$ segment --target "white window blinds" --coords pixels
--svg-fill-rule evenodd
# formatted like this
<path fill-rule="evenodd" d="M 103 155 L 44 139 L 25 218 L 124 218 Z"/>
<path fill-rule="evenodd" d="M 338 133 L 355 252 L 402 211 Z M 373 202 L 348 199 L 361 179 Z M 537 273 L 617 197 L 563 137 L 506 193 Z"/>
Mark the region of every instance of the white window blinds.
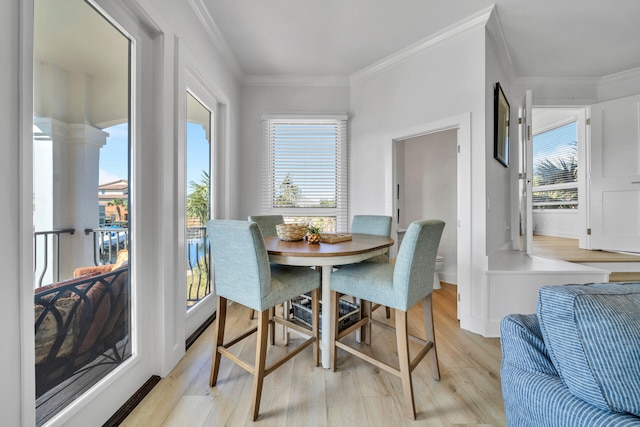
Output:
<path fill-rule="evenodd" d="M 578 183 L 577 138 L 576 121 L 571 123 L 549 130 L 533 136 L 533 165 L 534 169 L 533 186 L 533 208 L 538 209 L 574 209 L 578 207 Z"/>
<path fill-rule="evenodd" d="M 267 118 L 263 120 L 265 148 L 263 171 L 263 214 L 281 214 L 286 217 L 307 218 L 325 218 L 325 232 L 339 232 L 347 229 L 348 204 L 347 143 L 347 124 L 346 117 L 335 118 Z"/>

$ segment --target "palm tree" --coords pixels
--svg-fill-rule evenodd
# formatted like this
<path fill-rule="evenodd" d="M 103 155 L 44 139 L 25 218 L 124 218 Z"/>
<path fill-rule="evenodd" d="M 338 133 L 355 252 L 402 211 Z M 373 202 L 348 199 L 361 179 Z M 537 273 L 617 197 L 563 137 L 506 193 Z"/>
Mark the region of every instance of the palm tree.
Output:
<path fill-rule="evenodd" d="M 110 202 L 107 203 L 108 206 L 115 206 L 116 209 L 117 219 L 118 222 L 121 222 L 122 218 L 121 207 L 126 207 L 126 204 L 123 199 L 119 198 L 118 199 L 114 199 Z"/>
<path fill-rule="evenodd" d="M 209 196 L 210 180 L 209 173 L 203 170 L 200 182 L 191 181 L 190 184 L 191 191 L 187 196 L 187 217 L 197 218 L 202 226 L 206 223 L 209 218 L 210 209 L 209 206 Z"/>
<path fill-rule="evenodd" d="M 578 164 L 577 157 L 577 142 L 574 141 L 569 154 L 562 157 L 558 157 L 554 160 L 548 158 L 544 158 L 537 161 L 535 166 L 533 186 L 538 186 L 560 184 L 576 183 L 576 187 L 569 187 L 565 189 L 549 190 L 541 192 L 533 192 L 534 202 L 566 202 L 577 201 L 578 196 L 577 189 Z M 561 204 L 553 207 L 557 209 L 567 207 Z M 569 209 L 574 205 L 568 205 Z"/>

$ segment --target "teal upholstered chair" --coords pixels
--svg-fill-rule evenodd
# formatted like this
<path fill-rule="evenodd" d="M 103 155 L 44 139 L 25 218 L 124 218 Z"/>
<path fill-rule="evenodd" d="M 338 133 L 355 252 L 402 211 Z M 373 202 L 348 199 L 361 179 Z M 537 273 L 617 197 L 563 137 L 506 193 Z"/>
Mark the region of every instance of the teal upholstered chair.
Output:
<path fill-rule="evenodd" d="M 381 236 L 390 237 L 391 233 L 392 216 L 372 215 L 355 215 L 353 218 L 351 228 L 351 233 L 358 234 L 367 234 Z M 383 254 L 366 261 L 368 262 L 389 262 L 389 258 L 388 254 Z"/>
<path fill-rule="evenodd" d="M 344 337 L 368 322 L 379 323 L 366 316 L 359 322 L 339 333 L 337 319 L 333 315 L 331 321 L 331 368 L 335 370 L 337 352 L 336 348 L 340 348 L 371 363 L 384 370 L 402 378 L 406 413 L 411 419 L 415 419 L 415 408 L 411 372 L 423 357 L 430 353 L 433 379 L 440 380 L 433 325 L 432 298 L 433 276 L 439 243 L 445 223 L 438 220 L 414 221 L 408 228 L 399 250 L 395 265 L 380 263 L 361 263 L 345 266 L 332 274 L 331 281 L 331 297 L 333 313 L 338 313 L 338 294 L 352 295 L 363 300 L 395 308 L 395 329 L 399 359 L 399 370 L 379 361 L 340 341 Z M 409 355 L 407 324 L 407 311 L 421 300 L 423 304 L 423 311 L 427 342 L 412 336 L 423 344 L 423 348 L 412 361 Z M 386 325 L 380 324 L 389 329 L 393 329 Z"/>
<path fill-rule="evenodd" d="M 207 228 L 212 250 L 215 291 L 217 298 L 217 314 L 214 326 L 214 344 L 210 383 L 212 387 L 216 385 L 220 366 L 221 356 L 225 356 L 254 375 L 253 385 L 252 416 L 254 421 L 258 415 L 264 377 L 308 346 L 313 344 L 314 360 L 317 367 L 319 359 L 319 295 L 320 277 L 318 272 L 305 267 L 294 267 L 270 264 L 262 234 L 257 224 L 246 221 L 222 220 L 212 220 L 207 222 Z M 273 362 L 270 366 L 266 366 L 268 326 L 274 322 L 281 323 L 309 337 L 308 329 L 273 316 L 276 305 L 307 292 L 312 292 L 312 325 L 311 336 L 297 347 Z M 234 339 L 225 342 L 225 331 L 227 307 L 227 300 L 231 300 L 255 310 L 259 313 L 257 326 Z M 251 366 L 228 351 L 229 347 L 247 337 L 257 331 L 257 340 L 255 365 Z"/>
<path fill-rule="evenodd" d="M 265 236 L 276 236 L 277 234 L 276 225 L 285 223 L 284 219 L 282 215 L 252 215 L 248 217 L 248 221 L 257 223 L 264 237 Z"/>
<path fill-rule="evenodd" d="M 285 223 L 283 215 L 252 215 L 248 217 L 248 221 L 257 223 L 261 231 L 263 236 L 276 236 L 277 232 L 276 225 Z M 255 314 L 254 310 L 250 310 L 250 319 L 253 319 Z M 272 335 L 272 341 L 273 339 L 273 333 Z"/>
<path fill-rule="evenodd" d="M 391 234 L 392 216 L 372 215 L 355 215 L 352 221 L 351 232 L 357 234 L 368 234 L 380 236 L 390 237 Z M 390 259 L 388 253 L 385 253 L 369 259 L 364 262 L 374 262 L 389 263 Z M 390 311 L 389 307 L 385 307 L 386 317 L 390 319 Z M 380 305 L 374 305 L 370 310 L 373 311 L 380 307 Z M 367 342 L 370 340 L 370 335 L 363 331 L 365 334 Z"/>

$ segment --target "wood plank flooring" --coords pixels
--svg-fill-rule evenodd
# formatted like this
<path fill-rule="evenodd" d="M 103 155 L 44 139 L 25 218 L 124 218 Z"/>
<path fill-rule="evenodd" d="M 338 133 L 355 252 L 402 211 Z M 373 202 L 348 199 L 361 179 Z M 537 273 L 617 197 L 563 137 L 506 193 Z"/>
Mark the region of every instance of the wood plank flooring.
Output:
<path fill-rule="evenodd" d="M 444 283 L 441 289 L 433 292 L 436 337 L 441 373 L 441 382 L 432 381 L 430 360 L 426 357 L 414 371 L 414 390 L 417 414 L 417 422 L 404 417 L 402 387 L 398 378 L 340 350 L 338 366 L 336 372 L 313 366 L 312 352 L 306 349 L 266 378 L 258 420 L 254 423 L 249 419 L 252 376 L 223 357 L 217 387 L 209 388 L 208 382 L 211 359 L 213 327 L 209 327 L 191 347 L 176 368 L 154 388 L 121 425 L 126 426 L 288 426 L 505 426 L 499 371 L 501 358 L 500 342 L 495 338 L 485 338 L 460 329 L 456 317 L 456 286 Z M 367 350 L 397 366 L 395 336 L 373 325 L 372 345 Z M 229 307 L 228 320 L 236 332 L 244 330 L 254 321 L 249 320 L 247 308 L 234 304 Z M 421 304 L 410 310 L 410 333 L 424 337 Z M 238 355 L 252 362 L 255 352 L 255 339 L 251 338 L 236 346 Z M 282 344 L 281 328 L 278 328 L 276 345 L 269 348 L 270 360 L 289 349 Z M 294 346 L 302 340 L 292 333 L 290 346 Z M 377 319 L 384 320 L 384 309 L 373 313 Z"/>
<path fill-rule="evenodd" d="M 569 262 L 578 263 L 636 263 L 640 262 L 640 254 L 637 255 L 625 253 L 612 252 L 597 250 L 587 250 L 578 248 L 578 239 L 563 238 L 553 236 L 533 235 L 533 246 L 532 250 L 534 255 L 553 259 L 557 259 Z M 612 271 L 608 280 L 611 282 L 621 282 L 640 281 L 640 271 Z"/>
<path fill-rule="evenodd" d="M 573 262 L 579 263 L 594 262 L 640 262 L 640 256 L 636 255 L 622 253 L 597 250 L 587 250 L 578 248 L 578 239 L 571 239 L 551 236 L 533 235 L 533 254 L 539 256 Z"/>

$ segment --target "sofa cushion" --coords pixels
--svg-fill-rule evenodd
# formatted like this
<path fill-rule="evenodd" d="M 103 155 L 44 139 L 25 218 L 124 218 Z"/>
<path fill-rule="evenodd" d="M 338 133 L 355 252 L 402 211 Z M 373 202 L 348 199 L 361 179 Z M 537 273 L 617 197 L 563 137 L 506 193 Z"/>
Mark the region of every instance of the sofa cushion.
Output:
<path fill-rule="evenodd" d="M 553 363 L 568 389 L 577 397 L 597 407 L 614 412 L 626 412 L 640 416 L 640 283 L 617 284 L 606 283 L 585 285 L 549 286 L 540 288 L 537 311 L 544 340 Z"/>
<path fill-rule="evenodd" d="M 112 270 L 110 271 L 116 270 L 120 268 L 126 264 L 128 264 L 128 251 L 127 249 L 123 249 L 118 252 L 118 253 L 116 261 L 113 265 Z"/>

